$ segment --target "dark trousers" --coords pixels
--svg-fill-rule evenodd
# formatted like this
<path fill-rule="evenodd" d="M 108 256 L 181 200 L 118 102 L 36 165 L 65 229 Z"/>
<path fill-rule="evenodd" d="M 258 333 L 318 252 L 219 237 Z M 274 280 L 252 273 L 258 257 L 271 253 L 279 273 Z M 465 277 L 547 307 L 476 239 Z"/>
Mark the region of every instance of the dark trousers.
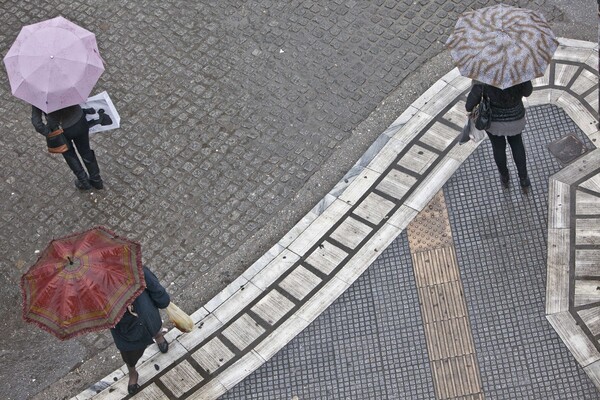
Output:
<path fill-rule="evenodd" d="M 144 354 L 145 348 L 129 351 L 120 351 L 123 360 L 129 367 L 133 368 Z"/>
<path fill-rule="evenodd" d="M 88 175 L 84 169 L 77 155 L 78 152 L 85 164 L 91 180 L 99 180 L 99 169 L 96 161 L 94 152 L 90 149 L 89 131 L 89 127 L 84 114 L 81 119 L 74 125 L 64 129 L 64 134 L 68 141 L 68 150 L 62 154 L 66 162 L 77 178 L 81 182 L 88 180 Z"/>
<path fill-rule="evenodd" d="M 510 145 L 513 157 L 518 173 L 520 179 L 527 178 L 526 157 L 525 149 L 522 140 L 522 135 L 520 134 L 512 136 L 498 136 L 487 133 L 492 145 L 494 159 L 501 175 L 508 175 L 506 148 L 506 141 Z"/>

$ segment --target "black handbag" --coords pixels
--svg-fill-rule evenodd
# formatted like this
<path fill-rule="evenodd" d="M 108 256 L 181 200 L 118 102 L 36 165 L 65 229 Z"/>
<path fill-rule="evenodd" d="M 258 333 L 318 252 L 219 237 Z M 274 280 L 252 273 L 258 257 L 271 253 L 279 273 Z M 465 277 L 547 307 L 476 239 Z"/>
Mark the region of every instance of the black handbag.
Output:
<path fill-rule="evenodd" d="M 489 97 L 484 93 L 485 85 L 482 85 L 482 89 L 481 98 L 478 106 L 477 106 L 475 122 L 475 127 L 480 130 L 486 130 L 490 127 L 492 114 L 490 102 Z"/>

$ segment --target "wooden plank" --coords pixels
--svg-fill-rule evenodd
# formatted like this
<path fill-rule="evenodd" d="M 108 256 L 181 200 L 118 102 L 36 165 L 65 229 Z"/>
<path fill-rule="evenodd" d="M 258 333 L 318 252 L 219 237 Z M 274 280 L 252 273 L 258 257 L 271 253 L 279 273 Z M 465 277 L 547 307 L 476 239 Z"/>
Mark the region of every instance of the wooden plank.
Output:
<path fill-rule="evenodd" d="M 403 197 L 408 191 L 416 182 L 416 178 L 405 173 L 395 170 L 391 170 L 379 184 L 376 188 L 381 191 L 399 200 L 403 198 Z"/>
<path fill-rule="evenodd" d="M 132 400 L 169 400 L 169 397 L 162 392 L 155 383 L 152 383 L 130 399 Z"/>
<path fill-rule="evenodd" d="M 482 394 L 481 381 L 474 354 L 467 355 L 439 360 L 432 362 L 432 370 L 437 399 L 476 398 Z"/>
<path fill-rule="evenodd" d="M 446 120 L 460 127 L 464 126 L 467 120 L 467 116 L 468 114 L 465 108 L 465 101 L 461 100 L 455 104 L 443 117 Z M 466 88 L 470 87 L 470 83 L 467 79 L 467 87 Z"/>
<path fill-rule="evenodd" d="M 244 314 L 236 320 L 221 333 L 236 346 L 240 350 L 244 350 L 262 334 L 266 331 L 263 328 L 247 314 Z"/>
<path fill-rule="evenodd" d="M 420 139 L 421 142 L 426 144 L 440 151 L 443 151 L 450 146 L 450 145 L 454 140 L 460 133 L 460 131 L 456 129 L 450 127 L 439 122 L 435 122 L 424 134 Z"/>
<path fill-rule="evenodd" d="M 417 144 L 415 144 L 408 150 L 398 162 L 397 165 L 419 174 L 423 173 L 433 162 L 439 155 L 426 149 L 422 147 Z"/>
<path fill-rule="evenodd" d="M 230 360 L 236 355 L 217 337 L 215 337 L 192 354 L 193 359 L 208 373 L 212 373 Z"/>
<path fill-rule="evenodd" d="M 348 255 L 346 252 L 329 242 L 325 241 L 306 259 L 306 262 L 325 274 L 329 275 Z"/>
<path fill-rule="evenodd" d="M 600 218 L 593 218 L 585 219 L 579 218 L 576 220 L 575 235 L 575 245 L 600 245 Z"/>
<path fill-rule="evenodd" d="M 271 325 L 273 325 L 286 315 L 294 306 L 292 302 L 275 289 L 273 289 L 261 298 L 250 310 L 254 312 L 265 321 Z"/>
<path fill-rule="evenodd" d="M 578 69 L 578 66 L 566 64 L 562 64 L 557 62 L 555 65 L 555 84 L 561 86 L 565 87 L 571 80 L 575 75 Z"/>
<path fill-rule="evenodd" d="M 447 399 L 482 393 L 481 382 L 466 305 L 447 212 L 442 191 L 439 191 L 429 203 L 409 225 L 408 230 L 409 244 L 420 303 L 426 341 L 437 399 Z"/>
<path fill-rule="evenodd" d="M 576 279 L 575 283 L 574 294 L 574 302 L 575 306 L 582 306 L 600 301 L 600 280 L 588 280 Z"/>
<path fill-rule="evenodd" d="M 557 228 L 561 228 L 565 229 L 570 227 L 570 185 L 552 178 L 549 183 L 548 206 L 548 228 L 552 229 Z"/>
<path fill-rule="evenodd" d="M 356 175 L 352 181 L 343 191 L 339 197 L 339 199 L 347 204 L 352 205 L 356 204 L 357 201 L 364 196 L 364 194 L 370 191 L 371 187 L 374 183 L 381 175 L 381 173 L 365 168 Z"/>
<path fill-rule="evenodd" d="M 578 191 L 576 193 L 576 215 L 598 215 L 600 218 L 600 193 L 596 195 L 585 192 Z"/>
<path fill-rule="evenodd" d="M 567 92 L 563 92 L 556 104 L 562 108 L 586 135 L 592 134 L 597 130 L 596 125 L 598 121 L 582 103 L 576 98 Z"/>
<path fill-rule="evenodd" d="M 352 249 L 356 248 L 373 229 L 354 218 L 347 216 L 338 228 L 331 234 L 331 238 Z"/>
<path fill-rule="evenodd" d="M 600 360 L 600 355 L 591 341 L 585 334 L 567 310 L 556 314 L 548 315 L 546 317 L 578 362 L 585 367 L 596 361 Z"/>
<path fill-rule="evenodd" d="M 551 178 L 571 185 L 596 169 L 596 166 L 600 165 L 600 149 L 596 149 L 589 152 L 572 162 L 571 164 L 555 174 Z M 594 132 L 598 131 L 594 127 Z"/>
<path fill-rule="evenodd" d="M 590 276 L 600 276 L 600 249 L 576 249 L 575 254 L 575 277 Z"/>
<path fill-rule="evenodd" d="M 548 236 L 547 278 L 546 293 L 546 314 L 552 314 L 569 310 L 569 287 L 569 273 L 570 267 L 569 263 L 570 255 L 570 233 L 569 229 L 548 229 Z"/>
<path fill-rule="evenodd" d="M 281 288 L 299 300 L 301 300 L 321 282 L 321 279 L 305 268 L 301 266 L 299 266 L 279 284 Z"/>
<path fill-rule="evenodd" d="M 579 185 L 579 187 L 580 187 L 594 191 L 600 193 L 600 173 L 598 173 Z"/>
<path fill-rule="evenodd" d="M 582 319 L 585 325 L 590 329 L 591 333 L 595 336 L 600 333 L 600 307 L 593 307 L 593 308 L 582 310 L 577 313 Z"/>
<path fill-rule="evenodd" d="M 347 213 L 351 206 L 338 199 L 337 199 L 302 232 L 298 236 L 288 247 L 291 251 L 299 255 L 303 255 L 307 253 L 310 248 L 336 223 Z"/>
<path fill-rule="evenodd" d="M 390 211 L 394 208 L 395 204 L 374 193 L 370 193 L 354 210 L 354 214 L 365 219 L 374 224 L 378 224 L 389 215 Z"/>
<path fill-rule="evenodd" d="M 597 76 L 593 76 L 592 74 L 585 70 L 580 73 L 577 78 L 571 87 L 571 90 L 579 95 L 581 95 L 586 92 L 597 84 L 598 84 L 598 80 Z"/>
<path fill-rule="evenodd" d="M 449 104 L 455 99 L 461 95 L 461 91 L 451 86 L 444 83 L 445 85 L 433 98 L 420 108 L 422 112 L 424 112 L 432 116 L 436 116 Z"/>
<path fill-rule="evenodd" d="M 160 377 L 160 381 L 177 397 L 179 397 L 203 380 L 199 373 L 192 366 L 186 359 L 175 366 L 165 374 Z"/>

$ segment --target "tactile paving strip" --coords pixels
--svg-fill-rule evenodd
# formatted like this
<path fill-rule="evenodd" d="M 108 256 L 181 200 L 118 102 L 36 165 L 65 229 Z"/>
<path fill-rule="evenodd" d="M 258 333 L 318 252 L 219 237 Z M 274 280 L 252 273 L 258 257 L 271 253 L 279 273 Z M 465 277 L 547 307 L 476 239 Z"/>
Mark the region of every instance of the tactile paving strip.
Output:
<path fill-rule="evenodd" d="M 444 199 L 443 192 L 439 191 L 430 202 L 407 227 L 408 236 L 419 297 L 429 356 L 437 399 L 454 399 L 466 396 L 483 396 L 479 371 L 459 270 L 453 245 L 450 225 Z"/>
<path fill-rule="evenodd" d="M 417 215 L 409 226 L 409 240 L 411 251 L 415 252 L 446 247 L 452 245 L 452 239 L 450 226 L 447 220 L 446 207 L 445 201 L 442 192 L 438 192 L 427 206 Z M 443 218 L 446 213 L 446 219 Z"/>

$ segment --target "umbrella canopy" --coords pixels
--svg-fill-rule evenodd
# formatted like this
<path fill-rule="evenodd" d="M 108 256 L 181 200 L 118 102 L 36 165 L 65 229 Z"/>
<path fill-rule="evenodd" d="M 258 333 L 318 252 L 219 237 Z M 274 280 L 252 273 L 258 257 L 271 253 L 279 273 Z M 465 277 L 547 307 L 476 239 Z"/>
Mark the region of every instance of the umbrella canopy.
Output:
<path fill-rule="evenodd" d="M 98 51 L 95 35 L 60 16 L 55 18 L 23 27 L 4 59 L 12 94 L 48 113 L 69 106 L 84 102 L 87 98 L 104 69 L 103 63 Z"/>
<path fill-rule="evenodd" d="M 556 38 L 543 16 L 535 11 L 500 4 L 465 13 L 457 21 L 454 31 L 447 41 L 446 46 L 450 49 L 452 60 L 463 76 L 503 89 L 543 76 L 546 69 L 558 45 Z"/>
<path fill-rule="evenodd" d="M 21 278 L 21 287 L 23 299 L 23 318 L 28 322 L 34 323 L 63 340 L 85 333 L 112 327 L 121 319 L 127 307 L 145 289 L 145 283 L 141 259 L 141 247 L 139 243 L 120 237 L 106 228 L 98 227 L 86 231 L 58 239 L 52 240 L 36 262 Z"/>

